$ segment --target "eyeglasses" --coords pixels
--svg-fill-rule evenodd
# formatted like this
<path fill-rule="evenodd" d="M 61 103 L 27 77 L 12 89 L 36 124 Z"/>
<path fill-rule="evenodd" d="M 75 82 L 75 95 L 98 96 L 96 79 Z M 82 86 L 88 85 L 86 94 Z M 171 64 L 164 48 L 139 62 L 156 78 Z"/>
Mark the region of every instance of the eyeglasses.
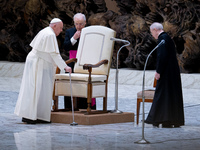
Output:
<path fill-rule="evenodd" d="M 83 23 L 75 23 L 75 26 L 83 26 L 85 24 Z"/>

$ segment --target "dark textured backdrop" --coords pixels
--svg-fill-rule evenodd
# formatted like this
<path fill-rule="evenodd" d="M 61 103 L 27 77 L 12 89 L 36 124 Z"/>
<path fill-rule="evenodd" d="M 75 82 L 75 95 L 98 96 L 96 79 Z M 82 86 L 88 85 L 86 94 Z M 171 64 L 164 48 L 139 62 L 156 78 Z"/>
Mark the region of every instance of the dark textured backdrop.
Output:
<path fill-rule="evenodd" d="M 139 69 L 143 69 L 146 58 L 148 54 L 156 45 L 156 41 L 151 36 L 149 30 L 150 24 L 156 21 L 163 23 L 165 31 L 169 33 L 175 42 L 177 49 L 177 56 L 180 68 L 182 72 L 200 72 L 200 22 L 199 18 L 200 12 L 200 0 L 119 0 L 0 0 L 0 60 L 17 61 L 21 62 L 25 61 L 27 54 L 31 49 L 29 44 L 33 38 L 40 30 L 48 25 L 50 20 L 55 17 L 58 17 L 64 21 L 64 30 L 73 26 L 73 15 L 78 12 L 84 13 L 87 17 L 88 25 L 95 25 L 95 24 L 107 26 L 113 29 L 117 32 L 117 37 L 131 41 L 131 45 L 123 49 L 120 53 L 119 67 L 125 67 Z M 68 54 L 63 50 L 62 46 L 64 39 L 64 31 L 58 38 L 61 54 L 64 59 L 68 59 Z M 149 60 L 147 69 L 155 69 L 156 53 L 153 53 Z M 112 67 L 116 67 L 116 53 L 122 44 L 123 43 L 116 42 L 113 56 Z"/>

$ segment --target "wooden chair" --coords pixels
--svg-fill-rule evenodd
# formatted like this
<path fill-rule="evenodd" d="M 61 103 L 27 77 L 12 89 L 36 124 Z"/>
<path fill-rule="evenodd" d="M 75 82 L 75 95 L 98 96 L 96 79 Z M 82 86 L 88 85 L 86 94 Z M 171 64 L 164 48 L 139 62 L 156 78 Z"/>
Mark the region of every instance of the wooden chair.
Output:
<path fill-rule="evenodd" d="M 144 90 L 144 99 L 145 97 L 144 102 L 148 102 L 152 103 L 153 101 L 155 90 L 155 89 L 152 89 L 148 90 Z M 142 91 L 141 91 L 137 93 L 137 109 L 136 107 L 137 111 L 136 109 L 137 115 L 136 114 L 137 117 L 137 126 L 139 122 L 139 117 L 140 107 L 140 103 L 143 102 L 142 97 Z M 153 86 L 155 88 L 156 86 L 157 81 L 154 77 L 154 81 Z"/>
<path fill-rule="evenodd" d="M 93 26 L 86 27 L 82 29 L 82 30 L 76 57 L 65 62 L 68 63 L 74 61 L 75 63 L 74 69 L 74 73 L 71 74 L 72 92 L 73 97 L 79 97 L 86 98 L 88 105 L 86 114 L 98 113 L 107 112 L 107 96 L 108 80 L 111 63 L 113 53 L 114 43 L 110 38 L 115 37 L 116 33 L 115 31 L 109 28 L 104 26 L 95 25 Z M 57 69 L 57 73 L 59 73 L 55 75 L 55 85 L 53 98 L 54 100 L 53 111 L 58 111 L 58 96 L 71 96 L 70 89 L 70 80 L 69 73 L 60 73 L 59 69 Z M 103 97 L 103 111 L 91 111 L 91 98 Z M 75 104 L 74 98 L 73 99 Z"/>

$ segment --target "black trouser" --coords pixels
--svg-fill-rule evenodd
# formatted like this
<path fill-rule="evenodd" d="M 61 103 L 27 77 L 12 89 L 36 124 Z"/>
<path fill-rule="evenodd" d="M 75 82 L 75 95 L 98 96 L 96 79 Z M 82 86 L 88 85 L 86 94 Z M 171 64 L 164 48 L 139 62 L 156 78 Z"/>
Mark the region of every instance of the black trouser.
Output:
<path fill-rule="evenodd" d="M 77 98 L 77 108 L 80 109 L 87 109 L 87 98 Z M 71 97 L 69 97 L 65 96 L 64 99 L 64 104 L 65 108 L 72 108 L 71 101 Z"/>

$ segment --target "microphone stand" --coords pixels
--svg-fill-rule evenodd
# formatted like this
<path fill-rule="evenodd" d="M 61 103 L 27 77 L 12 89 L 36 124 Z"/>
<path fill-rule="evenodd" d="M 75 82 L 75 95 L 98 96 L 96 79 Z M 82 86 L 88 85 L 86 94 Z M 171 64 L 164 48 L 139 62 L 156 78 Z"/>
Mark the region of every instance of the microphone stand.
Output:
<path fill-rule="evenodd" d="M 143 102 L 142 100 L 143 106 L 143 113 L 142 117 L 143 115 L 142 124 L 142 139 L 138 141 L 137 141 L 134 143 L 141 144 L 149 144 L 150 142 L 145 139 L 144 134 L 144 121 L 145 117 L 144 110 L 144 98 L 145 100 L 144 93 L 145 79 L 145 72 L 147 63 L 150 56 L 160 45 L 165 43 L 165 42 L 163 39 L 149 54 L 147 57 L 144 68 L 143 74 L 143 78 L 142 91 L 142 98 Z"/>
<path fill-rule="evenodd" d="M 113 38 L 111 38 L 111 40 L 118 41 L 126 43 L 128 43 L 124 45 L 120 47 L 120 48 L 117 53 L 117 62 L 116 69 L 115 84 L 115 109 L 110 111 L 112 112 L 110 113 L 124 113 L 122 111 L 118 110 L 118 71 L 119 73 L 118 68 L 118 61 L 119 53 L 123 47 L 129 46 L 130 44 L 130 42 L 129 41 Z"/>

